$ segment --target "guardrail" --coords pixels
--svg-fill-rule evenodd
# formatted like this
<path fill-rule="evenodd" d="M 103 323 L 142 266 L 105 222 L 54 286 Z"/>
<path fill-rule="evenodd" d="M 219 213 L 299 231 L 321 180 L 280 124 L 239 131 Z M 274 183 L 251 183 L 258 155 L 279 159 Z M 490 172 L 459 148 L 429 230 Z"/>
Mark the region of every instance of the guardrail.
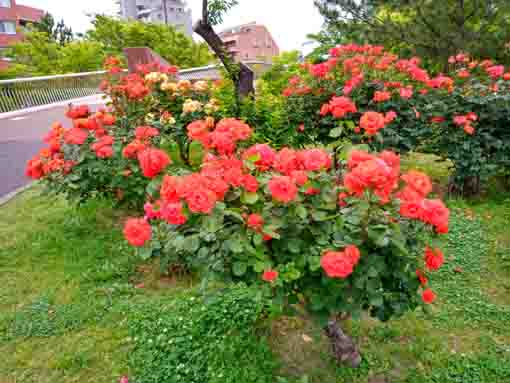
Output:
<path fill-rule="evenodd" d="M 0 113 L 9 112 L 26 108 L 45 105 L 57 102 L 67 101 L 77 98 L 95 95 L 100 93 L 99 88 L 100 83 L 104 77 L 105 71 L 97 71 L 72 74 L 36 77 L 5 80 L 0 80 Z M 222 73 L 219 65 L 211 65 L 203 67 L 181 70 L 178 74 L 178 79 L 199 80 L 212 80 L 221 79 Z M 260 77 L 263 73 L 271 67 L 271 64 L 263 61 L 248 61 L 244 63 L 249 66 L 254 72 L 256 78 Z"/>
<path fill-rule="evenodd" d="M 38 106 L 94 95 L 99 93 L 99 85 L 103 78 L 105 71 L 97 71 L 72 74 L 13 79 L 0 81 L 0 113 Z"/>

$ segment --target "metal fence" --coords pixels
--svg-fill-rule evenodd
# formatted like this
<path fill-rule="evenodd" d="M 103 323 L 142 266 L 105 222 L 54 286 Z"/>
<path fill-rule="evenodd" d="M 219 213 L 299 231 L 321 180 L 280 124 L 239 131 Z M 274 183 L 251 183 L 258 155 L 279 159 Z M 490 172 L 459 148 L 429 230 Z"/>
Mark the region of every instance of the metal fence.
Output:
<path fill-rule="evenodd" d="M 71 100 L 77 98 L 95 95 L 100 93 L 99 89 L 99 85 L 104 76 L 105 71 L 97 71 L 72 74 L 3 80 L 0 81 L 0 113 L 13 111 L 36 106 L 40 106 L 58 102 Z M 178 79 L 199 80 L 213 80 L 222 78 L 222 73 L 219 65 L 209 65 L 211 66 L 181 70 L 178 75 Z M 272 64 L 260 61 L 250 61 L 245 63 L 255 72 L 255 78 L 257 78 L 271 67 Z"/>
<path fill-rule="evenodd" d="M 102 80 L 105 73 L 104 71 L 62 75 L 35 77 L 0 81 L 0 112 L 7 112 L 31 107 L 38 106 L 94 95 L 99 93 L 99 85 Z"/>

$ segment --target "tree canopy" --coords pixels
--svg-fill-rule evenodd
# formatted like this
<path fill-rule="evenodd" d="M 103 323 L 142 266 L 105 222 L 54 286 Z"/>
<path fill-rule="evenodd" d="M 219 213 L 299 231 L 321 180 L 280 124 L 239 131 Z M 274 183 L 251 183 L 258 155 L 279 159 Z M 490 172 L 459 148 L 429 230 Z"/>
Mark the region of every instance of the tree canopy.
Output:
<path fill-rule="evenodd" d="M 111 55 L 118 55 L 122 54 L 123 49 L 127 47 L 148 47 L 154 51 L 170 63 L 181 68 L 185 68 L 201 66 L 208 63 L 213 59 L 205 43 L 196 43 L 190 38 L 170 26 L 162 24 L 146 23 L 135 21 L 124 21 L 102 15 L 96 15 L 92 21 L 93 28 L 85 33 L 85 40 L 100 43 L 103 47 L 106 54 Z"/>
<path fill-rule="evenodd" d="M 0 78 L 8 78 L 92 71 L 101 69 L 105 58 L 110 55 L 122 55 L 125 47 L 149 47 L 170 63 L 181 68 L 196 67 L 208 64 L 213 58 L 205 43 L 197 43 L 172 27 L 165 25 L 144 23 L 136 21 L 124 21 L 101 15 L 96 15 L 92 21 L 93 27 L 80 39 L 74 39 L 71 29 L 62 21 L 56 24 L 51 14 L 46 14 L 40 23 L 34 25 L 26 32 L 22 41 L 15 44 L 7 49 L 6 56 L 12 58 L 14 63 L 6 70 L 0 72 Z"/>
<path fill-rule="evenodd" d="M 409 54 L 419 55 L 446 66 L 448 57 L 459 52 L 468 52 L 475 57 L 482 58 L 490 57 L 501 62 L 510 62 L 510 56 L 506 45 L 510 40 L 510 2 L 506 0 L 445 0 L 440 2 L 428 0 L 315 0 L 316 5 L 326 21 L 327 28 L 339 31 L 343 39 L 350 37 L 359 42 L 382 44 L 389 48 L 409 50 Z"/>

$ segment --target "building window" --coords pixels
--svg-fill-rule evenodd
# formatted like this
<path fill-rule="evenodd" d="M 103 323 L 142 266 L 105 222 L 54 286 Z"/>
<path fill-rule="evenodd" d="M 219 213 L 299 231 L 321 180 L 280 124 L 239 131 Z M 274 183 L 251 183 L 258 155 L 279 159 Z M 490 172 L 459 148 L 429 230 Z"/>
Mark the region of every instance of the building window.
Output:
<path fill-rule="evenodd" d="M 13 21 L 0 21 L 0 34 L 6 34 L 15 35 L 16 33 L 16 23 Z"/>
<path fill-rule="evenodd" d="M 12 8 L 10 7 L 12 7 L 11 0 L 0 0 L 0 7 Z"/>

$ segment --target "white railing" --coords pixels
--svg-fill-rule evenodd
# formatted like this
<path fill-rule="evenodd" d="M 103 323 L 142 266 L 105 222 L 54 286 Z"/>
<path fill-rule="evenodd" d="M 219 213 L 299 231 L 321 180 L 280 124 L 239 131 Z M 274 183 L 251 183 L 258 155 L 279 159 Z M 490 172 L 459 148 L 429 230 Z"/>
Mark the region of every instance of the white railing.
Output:
<path fill-rule="evenodd" d="M 40 106 L 74 99 L 99 94 L 99 85 L 104 77 L 105 71 L 96 71 L 71 74 L 12 79 L 10 80 L 0 80 L 0 113 L 13 111 L 36 106 Z M 210 65 L 208 66 L 181 70 L 178 75 L 178 79 L 201 80 L 210 80 L 221 79 L 221 74 L 220 65 Z M 255 73 L 256 78 L 270 68 L 271 64 L 261 61 L 250 61 L 245 62 Z"/>
<path fill-rule="evenodd" d="M 22 78 L 0 81 L 0 113 L 38 106 L 94 95 L 99 93 L 99 85 L 106 71 L 97 71 L 62 75 Z"/>

